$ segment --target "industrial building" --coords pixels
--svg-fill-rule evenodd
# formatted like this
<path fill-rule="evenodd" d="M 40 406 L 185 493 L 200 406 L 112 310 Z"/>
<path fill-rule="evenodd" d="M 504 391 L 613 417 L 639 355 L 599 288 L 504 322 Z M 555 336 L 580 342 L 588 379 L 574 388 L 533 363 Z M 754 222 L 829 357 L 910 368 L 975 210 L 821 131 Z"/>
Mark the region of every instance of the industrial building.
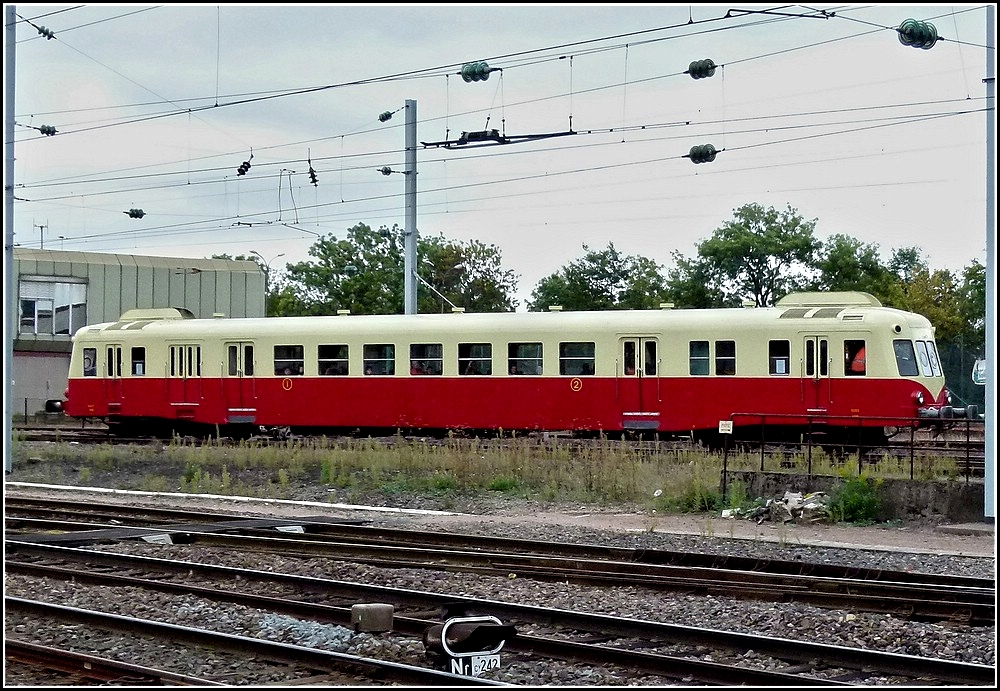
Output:
<path fill-rule="evenodd" d="M 13 414 L 29 416 L 47 410 L 57 410 L 66 388 L 73 334 L 84 325 L 115 321 L 127 310 L 137 308 L 185 308 L 198 317 L 265 317 L 265 271 L 257 262 L 239 260 L 179 258 L 37 249 L 15 247 L 13 264 L 14 294 L 8 296 L 6 315 L 17 314 L 14 326 L 12 408 Z"/>

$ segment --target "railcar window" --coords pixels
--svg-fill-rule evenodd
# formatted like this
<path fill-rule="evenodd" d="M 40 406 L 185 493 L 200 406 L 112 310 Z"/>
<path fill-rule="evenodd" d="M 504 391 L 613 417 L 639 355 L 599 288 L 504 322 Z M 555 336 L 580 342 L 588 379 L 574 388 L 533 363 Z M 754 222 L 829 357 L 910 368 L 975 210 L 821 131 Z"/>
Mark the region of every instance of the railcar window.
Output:
<path fill-rule="evenodd" d="M 83 348 L 83 373 L 85 377 L 94 377 L 97 375 L 96 352 L 96 348 Z"/>
<path fill-rule="evenodd" d="M 926 343 L 923 341 L 917 341 L 916 344 L 918 363 L 919 361 L 921 376 L 932 376 L 932 370 L 930 364 L 930 359 L 927 350 Z"/>
<path fill-rule="evenodd" d="M 573 376 L 586 375 L 593 375 L 595 371 L 595 342 L 563 342 L 559 344 L 560 368 L 560 374 Z"/>
<path fill-rule="evenodd" d="M 346 376 L 349 372 L 349 348 L 346 344 L 336 345 L 320 344 L 318 347 L 318 357 L 317 361 L 319 374 L 325 376 Z"/>
<path fill-rule="evenodd" d="M 623 354 L 622 358 L 623 362 L 623 373 L 627 376 L 633 376 L 636 372 L 636 342 L 633 340 L 625 340 L 623 343 Z"/>
<path fill-rule="evenodd" d="M 184 377 L 201 376 L 201 346 L 193 345 L 171 345 L 170 349 L 169 359 L 170 377 Z"/>
<path fill-rule="evenodd" d="M 897 367 L 900 376 L 917 376 L 919 373 L 914 348 L 911 340 L 901 339 L 895 339 L 893 344 Z"/>
<path fill-rule="evenodd" d="M 443 372 L 443 351 L 442 344 L 410 344 L 410 373 L 413 375 L 441 375 Z"/>
<path fill-rule="evenodd" d="M 458 355 L 459 375 L 492 375 L 492 343 L 459 343 L 458 348 Z"/>
<path fill-rule="evenodd" d="M 736 374 L 736 346 L 735 341 L 728 340 L 726 341 L 715 341 L 716 354 L 715 363 L 715 373 L 718 375 L 731 376 Z"/>
<path fill-rule="evenodd" d="M 774 375 L 788 375 L 790 372 L 790 342 L 786 340 L 773 340 L 769 342 L 768 350 L 769 366 L 769 374 Z"/>
<path fill-rule="evenodd" d="M 824 338 L 815 339 L 807 338 L 805 343 L 806 351 L 806 375 L 811 377 L 816 376 L 816 366 L 818 363 L 818 376 L 823 377 L 828 376 L 828 340 Z"/>
<path fill-rule="evenodd" d="M 926 344 L 928 355 L 930 362 L 932 373 L 935 376 L 940 376 L 942 372 L 934 341 L 927 341 Z"/>
<path fill-rule="evenodd" d="M 654 340 L 645 340 L 644 345 L 645 356 L 644 371 L 645 375 L 650 376 L 656 376 L 658 363 L 657 350 L 657 342 Z"/>
<path fill-rule="evenodd" d="M 145 353 L 145 347 L 131 347 L 131 374 L 135 376 L 144 376 L 146 372 Z"/>
<path fill-rule="evenodd" d="M 122 367 L 122 357 L 121 348 L 112 346 L 107 348 L 107 377 L 121 377 Z"/>
<path fill-rule="evenodd" d="M 274 348 L 274 370 L 276 375 L 285 376 L 301 376 L 304 372 L 304 347 L 300 345 L 276 345 Z"/>
<path fill-rule="evenodd" d="M 228 376 L 253 376 L 254 372 L 254 349 L 252 344 L 244 344 L 243 349 L 243 359 L 241 364 L 240 357 L 240 344 L 229 344 L 227 350 L 227 354 Z M 240 368 L 242 363 L 242 372 Z"/>
<path fill-rule="evenodd" d="M 844 361 L 844 372 L 845 376 L 864 376 L 867 370 L 866 363 L 866 344 L 864 340 L 845 340 L 844 345 L 845 360 Z"/>
<path fill-rule="evenodd" d="M 710 370 L 709 341 L 691 341 L 689 344 L 689 370 L 690 374 L 696 376 L 709 374 Z"/>
<path fill-rule="evenodd" d="M 508 372 L 513 375 L 541 375 L 543 362 L 543 347 L 541 343 L 508 343 Z"/>
<path fill-rule="evenodd" d="M 363 348 L 364 374 L 378 376 L 393 375 L 395 370 L 395 352 L 393 344 L 365 344 Z"/>

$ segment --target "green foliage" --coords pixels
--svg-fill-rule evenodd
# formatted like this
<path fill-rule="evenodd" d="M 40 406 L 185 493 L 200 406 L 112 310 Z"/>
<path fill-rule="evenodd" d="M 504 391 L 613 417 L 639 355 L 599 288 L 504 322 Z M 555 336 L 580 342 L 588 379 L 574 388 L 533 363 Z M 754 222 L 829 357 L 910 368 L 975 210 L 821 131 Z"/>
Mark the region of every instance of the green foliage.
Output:
<path fill-rule="evenodd" d="M 337 310 L 346 309 L 357 314 L 402 314 L 404 306 L 404 232 L 395 225 L 374 230 L 362 222 L 347 230 L 346 238 L 340 239 L 331 234 L 320 238 L 310 248 L 311 260 L 288 265 L 286 274 L 274 284 L 274 313 L 283 316 L 336 314 Z M 511 311 L 518 307 L 514 295 L 518 276 L 511 271 L 502 268 L 500 250 L 495 246 L 473 241 L 466 243 L 447 241 L 442 236 L 418 238 L 417 246 L 417 274 L 427 284 L 418 284 L 418 312 L 449 311 L 449 302 L 470 312 Z"/>
<path fill-rule="evenodd" d="M 713 236 L 698 245 L 698 255 L 710 265 L 715 285 L 725 294 L 728 300 L 752 300 L 756 306 L 770 306 L 783 295 L 813 283 L 815 257 L 822 244 L 814 237 L 815 220 L 806 221 L 789 206 L 783 212 L 752 203 L 736 209 L 733 218 L 714 231 Z"/>
<path fill-rule="evenodd" d="M 745 483 L 740 480 L 735 480 L 727 484 L 727 492 L 724 498 L 725 504 L 727 508 L 736 509 L 749 509 L 753 503 L 750 497 Z"/>
<path fill-rule="evenodd" d="M 518 478 L 509 476 L 500 476 L 492 479 L 487 483 L 486 488 L 491 491 L 497 491 L 503 493 L 521 493 L 522 489 L 522 484 Z"/>
<path fill-rule="evenodd" d="M 817 290 L 866 292 L 878 297 L 884 302 L 893 292 L 900 279 L 888 266 L 882 263 L 877 245 L 873 244 L 865 244 L 855 238 L 841 234 L 832 235 L 824 244 L 815 265 L 819 272 L 818 278 L 812 287 Z"/>
<path fill-rule="evenodd" d="M 843 522 L 858 525 L 871 525 L 877 521 L 883 505 L 878 494 L 883 481 L 864 476 L 846 477 L 843 482 L 834 488 L 830 493 L 830 500 L 827 506 L 830 517 L 837 522 Z"/>
<path fill-rule="evenodd" d="M 666 282 L 660 265 L 647 257 L 624 255 L 609 242 L 607 249 L 600 251 L 591 250 L 587 245 L 583 245 L 584 257 L 565 266 L 559 271 L 541 280 L 532 292 L 532 298 L 527 305 L 530 311 L 545 311 L 552 305 L 559 305 L 568 310 L 648 309 L 657 307 L 667 298 Z"/>
<path fill-rule="evenodd" d="M 683 494 L 675 498 L 674 506 L 681 511 L 687 513 L 694 513 L 711 512 L 720 509 L 723 503 L 723 499 L 718 489 L 706 485 L 700 482 L 692 482 Z"/>
<path fill-rule="evenodd" d="M 668 299 L 678 308 L 692 308 L 703 309 L 726 306 L 738 306 L 735 301 L 727 302 L 726 296 L 716 283 L 712 266 L 708 260 L 700 259 L 688 259 L 675 250 L 672 254 L 675 266 L 668 271 Z"/>

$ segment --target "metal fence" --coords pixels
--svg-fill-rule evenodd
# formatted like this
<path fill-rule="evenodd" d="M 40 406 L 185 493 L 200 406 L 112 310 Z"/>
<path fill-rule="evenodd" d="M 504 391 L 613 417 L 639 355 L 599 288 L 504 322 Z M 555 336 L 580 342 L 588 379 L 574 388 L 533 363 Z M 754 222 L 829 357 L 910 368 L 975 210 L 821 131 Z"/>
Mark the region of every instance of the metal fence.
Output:
<path fill-rule="evenodd" d="M 916 478 L 918 466 L 949 460 L 954 462 L 957 472 L 968 480 L 983 476 L 985 467 L 985 420 L 978 418 L 922 419 L 887 417 L 853 417 L 759 414 L 733 414 L 734 424 L 759 426 L 760 436 L 754 440 L 743 438 L 732 444 L 726 434 L 723 455 L 723 474 L 729 471 L 730 455 L 736 452 L 759 455 L 759 472 L 786 472 L 801 465 L 803 458 L 807 475 L 814 475 L 813 460 L 820 451 L 826 456 L 835 456 L 845 467 L 850 459 L 856 459 L 858 476 L 889 460 L 908 468 L 909 480 Z M 804 422 L 805 430 L 798 441 L 782 440 L 779 427 L 786 429 L 792 420 Z M 856 428 L 857 434 L 846 433 L 831 441 L 826 432 L 832 425 L 842 430 Z M 890 435 L 888 444 L 875 440 L 868 431 L 882 427 Z"/>

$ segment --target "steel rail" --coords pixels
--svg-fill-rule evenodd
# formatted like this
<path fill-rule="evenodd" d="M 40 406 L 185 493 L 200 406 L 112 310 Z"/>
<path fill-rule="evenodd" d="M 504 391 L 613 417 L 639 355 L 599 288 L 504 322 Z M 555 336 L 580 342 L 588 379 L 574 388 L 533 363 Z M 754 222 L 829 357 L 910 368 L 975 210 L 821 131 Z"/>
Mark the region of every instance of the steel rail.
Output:
<path fill-rule="evenodd" d="M 15 552 L 121 568 L 184 574 L 197 573 L 205 576 L 253 580 L 266 583 L 277 582 L 296 586 L 306 592 L 320 594 L 328 598 L 346 598 L 354 602 L 384 602 L 399 607 L 431 608 L 442 611 L 444 616 L 462 616 L 473 611 L 478 615 L 494 615 L 505 621 L 524 621 L 597 633 L 688 645 L 699 645 L 745 651 L 751 650 L 780 659 L 807 665 L 819 659 L 827 665 L 857 670 L 865 668 L 912 678 L 933 678 L 945 683 L 989 685 L 995 680 L 996 669 L 991 666 L 814 643 L 643 620 L 624 620 L 619 617 L 503 602 L 461 596 L 414 591 L 288 574 L 254 570 L 185 561 L 176 561 L 49 545 L 41 545 L 7 540 L 4 545 Z"/>
<path fill-rule="evenodd" d="M 498 682 L 420 667 L 323 650 L 183 626 L 43 602 L 24 598 L 4 596 L 5 614 L 15 612 L 36 617 L 82 623 L 117 633 L 127 632 L 138 635 L 152 635 L 158 638 L 240 654 L 322 671 L 333 669 L 346 669 L 383 682 L 390 680 L 408 684 L 451 686 L 487 685 L 505 685 Z"/>

